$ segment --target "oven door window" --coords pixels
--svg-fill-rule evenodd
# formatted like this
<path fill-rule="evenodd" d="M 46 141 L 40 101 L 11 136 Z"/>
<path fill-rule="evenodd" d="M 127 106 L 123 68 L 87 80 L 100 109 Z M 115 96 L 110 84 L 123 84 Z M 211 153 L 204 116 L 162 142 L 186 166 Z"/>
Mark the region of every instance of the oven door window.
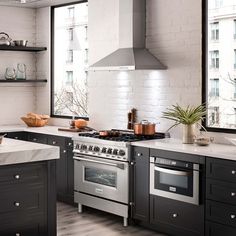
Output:
<path fill-rule="evenodd" d="M 117 173 L 114 171 L 100 169 L 88 167 L 85 167 L 84 170 L 84 180 L 90 182 L 107 186 L 117 188 Z"/>
<path fill-rule="evenodd" d="M 155 189 L 157 189 L 175 193 L 188 196 L 193 196 L 193 171 L 185 170 L 168 169 L 164 167 L 156 167 L 155 170 L 154 177 L 155 175 L 154 185 Z"/>

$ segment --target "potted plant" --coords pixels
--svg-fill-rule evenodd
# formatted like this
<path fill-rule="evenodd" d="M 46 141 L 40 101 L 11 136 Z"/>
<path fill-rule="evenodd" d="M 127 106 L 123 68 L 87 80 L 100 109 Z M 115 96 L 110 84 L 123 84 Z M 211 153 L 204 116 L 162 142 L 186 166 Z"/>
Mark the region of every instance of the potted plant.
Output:
<path fill-rule="evenodd" d="M 183 125 L 183 143 L 191 144 L 194 143 L 195 131 L 195 125 L 198 124 L 202 127 L 201 122 L 206 114 L 206 109 L 204 105 L 194 106 L 187 106 L 187 108 L 182 108 L 180 105 L 176 104 L 178 105 L 173 105 L 172 108 L 168 108 L 167 111 L 163 112 L 163 118 L 170 119 L 168 120 L 173 120 L 175 123 L 168 130 L 181 124 Z"/>

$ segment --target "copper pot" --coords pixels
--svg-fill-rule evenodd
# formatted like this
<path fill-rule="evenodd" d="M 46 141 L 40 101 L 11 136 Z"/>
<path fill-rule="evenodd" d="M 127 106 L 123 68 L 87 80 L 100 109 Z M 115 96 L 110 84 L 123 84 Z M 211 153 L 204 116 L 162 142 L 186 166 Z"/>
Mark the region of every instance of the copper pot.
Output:
<path fill-rule="evenodd" d="M 135 123 L 134 126 L 134 134 L 137 135 L 154 135 L 155 133 L 155 128 L 156 124 L 148 122 L 147 120 L 144 120 L 139 123 Z"/>

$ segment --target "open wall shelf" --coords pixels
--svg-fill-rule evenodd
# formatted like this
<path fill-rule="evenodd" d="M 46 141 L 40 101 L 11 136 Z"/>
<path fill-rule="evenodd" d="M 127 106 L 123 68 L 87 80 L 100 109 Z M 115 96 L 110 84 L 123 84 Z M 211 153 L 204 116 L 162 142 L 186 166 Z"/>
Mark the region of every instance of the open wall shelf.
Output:
<path fill-rule="evenodd" d="M 0 80 L 0 83 L 45 83 L 48 81 L 46 80 Z"/>
<path fill-rule="evenodd" d="M 0 45 L 0 50 L 3 51 L 19 51 L 32 52 L 36 52 L 45 51 L 48 49 L 45 47 L 32 47 L 18 46 L 14 46 Z"/>

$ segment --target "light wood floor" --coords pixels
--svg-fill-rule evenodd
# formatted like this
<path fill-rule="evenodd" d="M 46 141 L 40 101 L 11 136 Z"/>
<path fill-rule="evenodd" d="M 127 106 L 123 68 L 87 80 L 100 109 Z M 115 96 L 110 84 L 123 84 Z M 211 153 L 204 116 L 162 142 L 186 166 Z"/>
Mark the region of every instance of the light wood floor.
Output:
<path fill-rule="evenodd" d="M 85 209 L 82 214 L 77 214 L 77 208 L 61 203 L 57 203 L 57 235 L 60 236 L 119 236 L 123 235 L 128 236 L 164 236 L 163 234 L 159 234 L 155 232 L 147 230 L 137 226 L 133 226 L 123 227 L 122 222 L 123 222 L 122 218 L 114 215 L 99 211 L 89 208 Z"/>

